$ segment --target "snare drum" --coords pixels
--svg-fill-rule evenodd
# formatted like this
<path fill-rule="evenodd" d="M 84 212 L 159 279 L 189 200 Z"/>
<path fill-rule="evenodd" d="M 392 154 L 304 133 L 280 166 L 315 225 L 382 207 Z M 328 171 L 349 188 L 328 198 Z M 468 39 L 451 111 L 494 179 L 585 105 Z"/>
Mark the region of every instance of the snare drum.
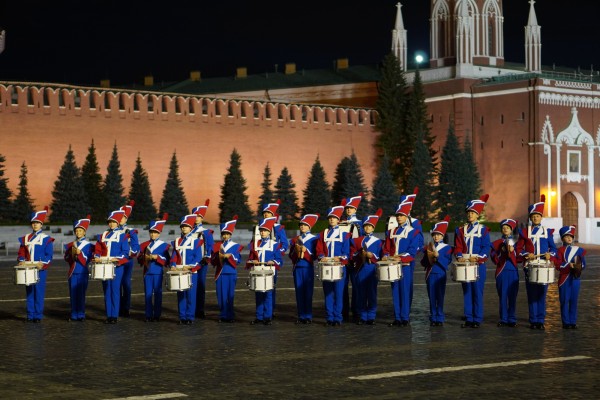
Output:
<path fill-rule="evenodd" d="M 343 274 L 342 265 L 340 261 L 319 261 L 318 264 L 318 278 L 322 281 L 332 281 L 330 282 L 341 280 Z"/>
<path fill-rule="evenodd" d="M 556 270 L 552 264 L 549 260 L 539 259 L 534 260 L 530 261 L 526 264 L 528 275 L 528 279 L 530 283 L 535 283 L 544 285 L 554 283 Z"/>
<path fill-rule="evenodd" d="M 251 264 L 250 271 L 257 271 L 255 272 L 261 271 L 265 271 L 269 272 L 269 271 L 275 274 L 275 265 L 270 265 L 266 263 L 257 263 Z"/>
<path fill-rule="evenodd" d="M 451 277 L 453 281 L 460 282 L 473 282 L 477 280 L 479 276 L 478 271 L 478 264 L 476 263 L 470 262 L 454 262 L 451 266 Z"/>
<path fill-rule="evenodd" d="M 377 264 L 377 276 L 379 281 L 388 282 L 394 282 L 402 279 L 402 265 L 397 261 L 379 261 Z"/>
<path fill-rule="evenodd" d="M 166 288 L 171 291 L 184 291 L 190 289 L 192 285 L 192 275 L 191 271 L 187 270 L 178 270 L 174 271 L 167 271 Z"/>
<path fill-rule="evenodd" d="M 109 258 L 101 258 L 90 264 L 90 278 L 94 280 L 103 280 L 101 281 L 112 280 L 115 276 L 115 263 L 110 261 L 109 262 Z"/>
<path fill-rule="evenodd" d="M 250 271 L 248 286 L 251 291 L 260 292 L 266 292 L 274 289 L 274 273 L 270 270 L 261 270 L 257 271 Z"/>
<path fill-rule="evenodd" d="M 39 271 L 36 265 L 37 263 L 27 262 L 20 265 L 14 267 L 15 272 L 14 283 L 18 285 L 25 285 L 27 286 L 36 284 L 39 280 Z"/>

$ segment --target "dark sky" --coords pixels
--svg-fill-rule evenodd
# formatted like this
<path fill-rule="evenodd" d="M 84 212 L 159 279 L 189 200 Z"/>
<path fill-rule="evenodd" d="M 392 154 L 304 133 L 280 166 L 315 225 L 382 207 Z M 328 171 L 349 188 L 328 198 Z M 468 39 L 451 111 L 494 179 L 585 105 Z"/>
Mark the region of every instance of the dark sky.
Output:
<path fill-rule="evenodd" d="M 286 62 L 295 62 L 298 69 L 330 68 L 336 58 L 348 57 L 351 65 L 379 63 L 390 50 L 397 0 L 346 1 L 310 0 L 291 2 L 283 0 L 239 1 L 195 1 L 163 2 L 132 0 L 74 0 L 52 1 L 0 0 L 0 24 L 7 32 L 6 50 L 0 56 L 0 80 L 23 80 L 98 84 L 101 79 L 108 78 L 115 84 L 141 82 L 145 74 L 153 74 L 156 80 L 167 81 L 187 79 L 190 70 L 200 70 L 204 78 L 234 75 L 236 67 L 246 66 L 250 74 L 274 71 L 277 63 L 280 72 Z M 539 23 L 542 27 L 542 64 L 589 69 L 591 64 L 600 70 L 600 48 L 597 31 L 593 30 L 600 7 L 600 2 L 591 0 L 537 0 L 536 9 Z M 527 0 L 504 0 L 505 59 L 510 62 L 524 62 L 524 27 L 527 22 L 529 7 Z M 429 51 L 429 0 L 403 0 L 403 13 L 409 41 L 409 59 L 418 50 Z"/>

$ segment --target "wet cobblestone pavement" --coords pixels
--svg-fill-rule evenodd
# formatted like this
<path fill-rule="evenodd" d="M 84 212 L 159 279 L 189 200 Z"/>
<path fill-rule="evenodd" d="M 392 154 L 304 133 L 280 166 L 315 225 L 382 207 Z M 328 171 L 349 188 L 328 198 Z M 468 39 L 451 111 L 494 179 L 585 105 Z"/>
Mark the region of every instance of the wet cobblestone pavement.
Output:
<path fill-rule="evenodd" d="M 242 271 L 238 279 L 235 302 L 237 322 L 232 324 L 217 323 L 218 312 L 213 280 L 209 279 L 207 294 L 207 318 L 188 326 L 177 325 L 176 295 L 165 291 L 162 320 L 158 323 L 144 323 L 141 270 L 136 267 L 133 279 L 132 311 L 130 318 L 120 318 L 117 325 L 104 325 L 104 306 L 100 281 L 89 281 L 86 322 L 67 322 L 69 311 L 67 268 L 59 255 L 49 270 L 44 318 L 41 324 L 25 323 L 25 288 L 13 284 L 13 257 L 0 259 L 0 329 L 2 353 L 0 367 L 0 399 L 11 399 L 224 398 L 379 398 L 383 399 L 458 398 L 554 398 L 586 399 L 596 397 L 600 386 L 600 246 L 584 246 L 588 251 L 588 266 L 582 277 L 577 330 L 565 330 L 561 328 L 557 286 L 552 284 L 548 294 L 548 313 L 545 331 L 529 330 L 525 289 L 522 272 L 517 305 L 518 324 L 516 328 L 497 328 L 498 298 L 496 294 L 493 267 L 489 264 L 485 292 L 485 320 L 480 329 L 461 329 L 462 295 L 460 284 L 448 281 L 445 309 L 447 321 L 443 327 L 429 327 L 428 305 L 423 271 L 416 269 L 411 326 L 390 328 L 392 305 L 389 284 L 380 284 L 377 326 L 361 326 L 348 322 L 339 327 L 325 327 L 322 290 L 317 280 L 314 299 L 315 319 L 313 325 L 295 325 L 295 300 L 289 259 L 278 279 L 276 318 L 271 326 L 253 326 L 248 323 L 254 319 L 254 293 L 245 288 L 246 272 Z"/>

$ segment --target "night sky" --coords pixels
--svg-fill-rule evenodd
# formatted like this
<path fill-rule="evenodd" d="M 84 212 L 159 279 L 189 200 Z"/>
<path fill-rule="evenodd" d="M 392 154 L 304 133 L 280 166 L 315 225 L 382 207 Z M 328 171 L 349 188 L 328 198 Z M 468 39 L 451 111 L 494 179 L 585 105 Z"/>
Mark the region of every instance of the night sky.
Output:
<path fill-rule="evenodd" d="M 233 76 L 236 67 L 245 66 L 250 74 L 276 71 L 275 63 L 282 72 L 285 63 L 295 62 L 298 69 L 330 68 L 336 58 L 347 57 L 351 65 L 378 64 L 390 50 L 397 0 L 346 1 L 308 0 L 296 2 L 264 0 L 239 2 L 225 1 L 210 1 L 159 2 L 134 0 L 20 1 L 0 0 L 0 26 L 7 31 L 6 49 L 0 56 L 0 80 L 63 82 L 96 85 L 102 79 L 109 78 L 113 84 L 125 84 L 142 81 L 145 74 L 153 74 L 158 81 L 174 81 L 187 79 L 191 70 L 201 70 L 203 78 Z M 538 0 L 536 7 L 538 21 L 542 28 L 542 64 L 589 69 L 592 64 L 600 71 L 600 46 L 593 28 L 600 9 L 600 2 L 587 0 L 556 1 Z M 505 60 L 510 62 L 524 63 L 524 27 L 527 23 L 529 4 L 527 0 L 504 0 Z M 410 60 L 418 50 L 429 51 L 429 0 L 403 0 L 403 15 L 408 34 Z"/>

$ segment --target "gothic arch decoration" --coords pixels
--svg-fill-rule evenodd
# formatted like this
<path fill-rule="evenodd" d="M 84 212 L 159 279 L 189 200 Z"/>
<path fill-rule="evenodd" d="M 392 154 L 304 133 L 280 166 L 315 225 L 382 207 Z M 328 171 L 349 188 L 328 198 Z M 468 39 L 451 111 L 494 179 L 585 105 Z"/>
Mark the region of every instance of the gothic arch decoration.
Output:
<path fill-rule="evenodd" d="M 597 131 L 596 142 L 597 147 L 598 146 L 600 146 L 600 125 Z"/>
<path fill-rule="evenodd" d="M 484 4 L 482 10 L 482 15 L 483 31 L 485 35 L 482 39 L 482 46 L 483 54 L 492 57 L 502 57 L 503 27 L 503 17 L 497 0 L 487 0 Z"/>
<path fill-rule="evenodd" d="M 546 115 L 546 119 L 542 128 L 541 135 L 541 139 L 542 143 L 549 144 L 554 142 L 554 134 L 552 124 L 551 124 L 549 115 Z"/>
<path fill-rule="evenodd" d="M 447 0 L 436 0 L 432 8 L 431 21 L 431 41 L 432 39 L 431 59 L 438 59 L 453 56 L 452 36 L 453 30 L 453 25 L 450 18 L 450 9 Z"/>
<path fill-rule="evenodd" d="M 572 115 L 572 119 L 569 125 L 566 129 L 559 133 L 556 139 L 556 143 L 560 144 L 563 143 L 569 145 L 582 145 L 593 146 L 594 142 L 592 136 L 583 129 L 580 124 L 577 116 L 578 112 L 574 106 L 571 111 Z"/>

